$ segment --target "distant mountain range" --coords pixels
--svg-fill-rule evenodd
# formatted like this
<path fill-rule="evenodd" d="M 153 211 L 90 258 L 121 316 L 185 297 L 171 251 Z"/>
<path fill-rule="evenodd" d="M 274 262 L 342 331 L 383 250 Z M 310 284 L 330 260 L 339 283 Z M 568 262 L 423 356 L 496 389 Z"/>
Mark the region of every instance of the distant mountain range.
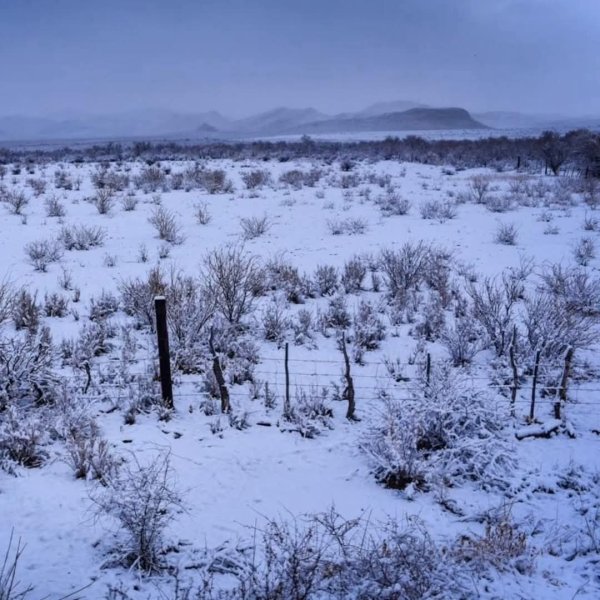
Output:
<path fill-rule="evenodd" d="M 490 112 L 470 115 L 464 108 L 436 108 L 409 101 L 379 102 L 357 112 L 329 115 L 312 108 L 292 108 L 282 107 L 241 119 L 231 119 L 216 111 L 189 113 L 149 109 L 111 114 L 88 115 L 71 112 L 45 117 L 11 116 L 0 117 L 0 140 L 8 141 L 145 138 L 172 137 L 227 139 L 288 135 L 373 132 L 382 131 L 388 132 L 438 130 L 481 129 L 493 128 L 508 129 L 566 126 L 579 127 L 600 124 L 600 119 L 569 119 L 560 115 L 540 116 L 512 112 Z"/>

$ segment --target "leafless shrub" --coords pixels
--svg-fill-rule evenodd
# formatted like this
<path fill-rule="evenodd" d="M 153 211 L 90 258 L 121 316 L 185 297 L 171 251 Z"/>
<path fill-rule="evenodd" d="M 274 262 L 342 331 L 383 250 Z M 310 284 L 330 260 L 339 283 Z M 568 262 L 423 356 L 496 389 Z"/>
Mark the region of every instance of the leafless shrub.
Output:
<path fill-rule="evenodd" d="M 124 466 L 117 475 L 108 480 L 106 487 L 97 488 L 91 497 L 100 515 L 105 514 L 113 517 L 118 521 L 125 536 L 124 545 L 115 550 L 118 554 L 118 559 L 125 565 L 146 572 L 154 572 L 162 570 L 161 552 L 164 547 L 164 536 L 167 525 L 175 518 L 175 512 L 181 505 L 181 497 L 175 489 L 169 454 L 158 455 L 147 465 L 140 464 L 134 454 L 131 458 L 133 464 Z"/>
<path fill-rule="evenodd" d="M 345 263 L 341 277 L 341 283 L 346 293 L 357 293 L 361 291 L 363 287 L 363 283 L 367 272 L 367 266 L 362 258 L 356 255 Z"/>
<path fill-rule="evenodd" d="M 368 224 L 365 219 L 359 218 L 348 218 L 341 220 L 328 220 L 327 224 L 329 231 L 332 235 L 342 235 L 340 234 L 357 235 L 363 234 L 367 231 Z"/>
<path fill-rule="evenodd" d="M 55 240 L 41 240 L 28 243 L 25 247 L 25 251 L 30 263 L 36 271 L 46 272 L 49 265 L 54 262 L 58 262 L 62 257 L 62 250 L 59 242 Z"/>
<path fill-rule="evenodd" d="M 510 196 L 501 196 L 493 195 L 495 196 L 490 196 L 486 199 L 485 204 L 486 208 L 491 212 L 498 213 L 504 213 L 512 210 L 513 206 L 512 200 Z"/>
<path fill-rule="evenodd" d="M 443 222 L 456 217 L 457 213 L 456 203 L 448 200 L 443 201 L 435 200 L 429 200 L 422 203 L 419 208 L 422 219 L 434 219 Z"/>
<path fill-rule="evenodd" d="M 290 325 L 290 320 L 287 313 L 285 304 L 276 298 L 263 309 L 261 318 L 264 340 L 280 343 L 284 338 L 285 333 Z"/>
<path fill-rule="evenodd" d="M 12 530 L 5 553 L 3 561 L 0 565 L 0 600 L 24 600 L 33 590 L 33 586 L 27 586 L 23 587 L 17 579 L 17 572 L 18 564 L 24 550 L 24 546 L 19 538 L 13 550 L 13 533 Z"/>
<path fill-rule="evenodd" d="M 10 305 L 12 318 L 16 329 L 19 330 L 24 329 L 30 332 L 36 332 L 39 324 L 41 310 L 36 299 L 36 293 L 32 294 L 25 288 L 21 288 L 15 296 Z"/>
<path fill-rule="evenodd" d="M 15 292 L 13 284 L 7 279 L 0 280 L 0 326 L 2 324 L 11 318 L 15 299 Z"/>
<path fill-rule="evenodd" d="M 315 600 L 319 598 L 353 598 L 364 600 L 371 598 L 417 600 L 447 595 L 458 598 L 464 596 L 466 588 L 462 571 L 455 562 L 449 561 L 428 534 L 420 521 L 413 519 L 404 526 L 393 520 L 377 524 L 362 518 L 346 520 L 332 508 L 326 512 L 306 516 L 299 520 L 272 520 L 256 530 L 254 536 L 255 544 L 250 565 L 236 575 L 238 582 L 228 599 L 247 597 L 265 599 Z"/>
<path fill-rule="evenodd" d="M 584 221 L 582 226 L 585 231 L 598 231 L 600 226 L 600 222 L 597 217 L 592 214 L 585 214 Z"/>
<path fill-rule="evenodd" d="M 108 215 L 114 206 L 115 202 L 114 196 L 110 190 L 106 188 L 103 188 L 98 190 L 94 196 L 89 200 L 96 208 L 99 214 L 104 215 Z"/>
<path fill-rule="evenodd" d="M 517 226 L 513 223 L 500 223 L 497 228 L 495 234 L 494 241 L 499 244 L 512 246 L 516 245 L 518 234 Z"/>
<path fill-rule="evenodd" d="M 482 351 L 482 332 L 469 317 L 461 317 L 456 319 L 453 326 L 446 326 L 443 330 L 440 337 L 440 341 L 446 348 L 449 354 L 453 366 L 458 367 L 463 367 L 470 364 L 478 352 Z"/>
<path fill-rule="evenodd" d="M 167 181 L 166 175 L 160 167 L 156 166 L 147 166 L 134 178 L 134 182 L 138 189 L 142 189 L 145 193 L 155 192 L 166 187 Z"/>
<path fill-rule="evenodd" d="M 30 468 L 40 467 L 47 457 L 47 453 L 42 448 L 44 437 L 44 428 L 38 417 L 34 415 L 29 415 L 12 405 L 3 411 L 3 418 L 0 424 L 0 465 L 4 470 L 13 471 L 12 464 Z"/>
<path fill-rule="evenodd" d="M 48 294 L 44 294 L 44 301 L 43 312 L 46 317 L 56 317 L 60 318 L 66 316 L 68 309 L 69 300 L 61 294 L 56 293 Z"/>
<path fill-rule="evenodd" d="M 66 445 L 67 455 L 67 462 L 72 469 L 77 479 L 90 479 L 97 480 L 107 486 L 116 476 L 120 464 L 111 451 L 108 441 L 101 436 L 100 429 L 92 419 L 87 428 L 81 429 L 72 428 L 67 433 Z"/>
<path fill-rule="evenodd" d="M 46 216 L 52 218 L 63 218 L 66 214 L 66 210 L 64 206 L 57 197 L 53 195 L 46 198 L 45 200 Z"/>
<path fill-rule="evenodd" d="M 248 190 L 253 190 L 262 187 L 270 182 L 271 178 L 269 171 L 257 169 L 248 172 L 244 172 L 241 177 L 243 182 Z"/>
<path fill-rule="evenodd" d="M 33 191 L 36 197 L 40 197 L 45 191 L 47 183 L 44 179 L 40 178 L 28 178 L 27 183 Z"/>
<path fill-rule="evenodd" d="M 205 257 L 204 261 L 203 278 L 207 295 L 230 324 L 237 325 L 252 310 L 255 291 L 261 287 L 260 283 L 261 271 L 256 258 L 247 254 L 240 246 L 229 246 L 211 251 Z"/>
<path fill-rule="evenodd" d="M 513 567 L 523 574 L 528 574 L 533 571 L 534 557 L 532 550 L 528 547 L 527 534 L 517 528 L 511 517 L 509 509 L 505 507 L 496 515 L 492 515 L 486 522 L 484 534 L 480 536 L 463 536 L 453 549 L 453 553 L 459 561 L 467 563 L 481 572 L 491 566 L 501 572 Z"/>
<path fill-rule="evenodd" d="M 158 234 L 159 239 L 164 240 L 173 244 L 182 244 L 185 238 L 181 232 L 181 226 L 177 221 L 175 215 L 170 211 L 161 206 L 155 208 L 148 220 L 150 224 L 154 226 Z"/>
<path fill-rule="evenodd" d="M 23 211 L 28 204 L 29 204 L 29 200 L 25 194 L 21 191 L 12 191 L 5 195 L 4 201 L 7 205 L 12 215 L 23 215 Z"/>
<path fill-rule="evenodd" d="M 385 333 L 386 329 L 385 325 L 371 303 L 361 300 L 353 317 L 354 335 L 352 340 L 356 347 L 362 350 L 370 351 L 379 348 L 381 342 L 385 337 Z"/>
<path fill-rule="evenodd" d="M 128 193 L 121 199 L 121 203 L 123 210 L 127 212 L 131 212 L 135 210 L 138 204 L 138 200 L 134 193 Z"/>
<path fill-rule="evenodd" d="M 270 223 L 266 215 L 260 217 L 255 217 L 241 218 L 240 222 L 243 234 L 242 235 L 244 240 L 248 241 L 262 236 L 270 229 Z"/>
<path fill-rule="evenodd" d="M 476 175 L 471 178 L 469 185 L 469 191 L 474 202 L 480 204 L 484 204 L 488 192 L 490 187 L 490 180 L 482 175 Z"/>
<path fill-rule="evenodd" d="M 407 199 L 403 197 L 393 189 L 388 189 L 385 194 L 378 197 L 376 203 L 379 207 L 382 213 L 386 216 L 402 216 L 409 213 L 411 206 L 411 202 Z"/>
<path fill-rule="evenodd" d="M 197 223 L 201 225 L 207 225 L 211 220 L 211 215 L 207 203 L 203 202 L 195 206 L 195 214 Z"/>
<path fill-rule="evenodd" d="M 314 282 L 319 294 L 323 296 L 328 296 L 333 294 L 336 292 L 338 284 L 338 271 L 333 265 L 320 265 L 315 269 Z"/>
<path fill-rule="evenodd" d="M 83 224 L 74 226 L 63 226 L 59 233 L 58 239 L 63 245 L 66 250 L 77 250 L 84 251 L 94 247 L 98 247 L 103 245 L 106 235 L 106 231 L 100 227 L 88 226 Z"/>
<path fill-rule="evenodd" d="M 429 247 L 421 241 L 415 244 L 407 242 L 398 250 L 383 250 L 380 255 L 380 262 L 384 277 L 390 296 L 401 303 L 409 291 L 417 288 L 424 276 L 424 269 L 429 253 Z"/>
<path fill-rule="evenodd" d="M 595 244 L 593 239 L 584 237 L 573 247 L 573 255 L 576 262 L 581 266 L 587 266 L 596 256 Z"/>

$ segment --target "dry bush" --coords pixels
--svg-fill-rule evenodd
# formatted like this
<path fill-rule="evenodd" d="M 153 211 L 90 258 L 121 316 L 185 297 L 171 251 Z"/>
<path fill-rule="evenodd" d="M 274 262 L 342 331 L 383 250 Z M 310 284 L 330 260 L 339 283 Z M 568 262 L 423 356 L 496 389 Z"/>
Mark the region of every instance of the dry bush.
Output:
<path fill-rule="evenodd" d="M 149 223 L 154 226 L 158 234 L 159 239 L 164 240 L 170 243 L 178 245 L 183 243 L 185 239 L 181 232 L 182 228 L 180 224 L 178 223 L 174 214 L 170 211 L 161 206 L 155 208 L 148 220 Z"/>
<path fill-rule="evenodd" d="M 270 228 L 270 223 L 267 216 L 265 215 L 261 217 L 255 217 L 241 218 L 240 222 L 242 229 L 242 238 L 247 241 L 263 236 Z"/>
<path fill-rule="evenodd" d="M 242 174 L 241 178 L 247 189 L 252 190 L 260 188 L 269 183 L 271 179 L 270 173 L 265 170 L 256 169 Z"/>
<path fill-rule="evenodd" d="M 514 246 L 517 243 L 518 231 L 517 227 L 515 223 L 500 223 L 497 228 L 495 233 L 494 240 L 498 244 Z"/>
<path fill-rule="evenodd" d="M 66 250 L 78 250 L 83 251 L 88 250 L 94 247 L 99 247 L 103 245 L 106 235 L 106 231 L 99 227 L 85 225 L 83 224 L 72 226 L 63 226 L 59 233 L 58 239 L 63 245 Z"/>
<path fill-rule="evenodd" d="M 57 197 L 53 195 L 47 198 L 44 203 L 46 211 L 46 216 L 52 218 L 63 218 L 66 214 L 66 210 L 64 206 Z"/>
<path fill-rule="evenodd" d="M 195 206 L 195 214 L 197 223 L 201 225 L 207 225 L 211 220 L 211 215 L 207 203 L 203 202 Z"/>
<path fill-rule="evenodd" d="M 29 200 L 25 194 L 21 191 L 12 191 L 5 196 L 4 201 L 7 205 L 10 211 L 14 215 L 23 215 L 23 211 L 28 204 L 29 204 Z"/>
<path fill-rule="evenodd" d="M 36 271 L 46 272 L 48 267 L 51 263 L 60 261 L 62 257 L 62 249 L 58 240 L 41 240 L 28 243 L 24 249 L 30 263 Z"/>
<path fill-rule="evenodd" d="M 475 203 L 480 204 L 484 204 L 490 187 L 490 181 L 487 177 L 480 175 L 476 175 L 471 178 L 469 185 L 469 190 L 472 199 Z"/>
<path fill-rule="evenodd" d="M 91 198 L 90 201 L 96 208 L 99 214 L 104 215 L 108 215 L 111 211 L 114 206 L 115 202 L 114 196 L 110 190 L 106 188 L 102 188 L 97 191 L 94 197 Z"/>
<path fill-rule="evenodd" d="M 169 454 L 159 455 L 146 465 L 142 465 L 133 454 L 131 458 L 132 463 L 125 466 L 106 482 L 106 486 L 97 488 L 91 496 L 100 515 L 109 515 L 117 520 L 124 535 L 123 544 L 114 549 L 118 561 L 126 566 L 146 572 L 154 572 L 162 570 L 164 566 L 160 552 L 164 549 L 164 536 L 168 525 L 175 517 L 176 510 L 181 506 L 181 498 L 174 486 Z"/>

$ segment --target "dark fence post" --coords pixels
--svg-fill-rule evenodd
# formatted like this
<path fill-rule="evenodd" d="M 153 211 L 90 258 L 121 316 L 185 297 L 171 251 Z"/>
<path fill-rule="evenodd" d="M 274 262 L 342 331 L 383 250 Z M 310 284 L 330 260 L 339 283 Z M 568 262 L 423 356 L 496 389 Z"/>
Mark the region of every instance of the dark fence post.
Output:
<path fill-rule="evenodd" d="M 170 361 L 170 357 L 167 322 L 166 300 L 164 296 L 155 296 L 155 303 L 156 323 L 158 346 L 161 387 L 163 404 L 168 409 L 174 409 Z"/>
<path fill-rule="evenodd" d="M 284 417 L 289 418 L 291 410 L 290 395 L 289 367 L 289 353 L 288 342 L 285 345 L 285 354 L 284 358 L 285 364 L 284 363 L 285 371 L 285 389 L 284 412 Z"/>

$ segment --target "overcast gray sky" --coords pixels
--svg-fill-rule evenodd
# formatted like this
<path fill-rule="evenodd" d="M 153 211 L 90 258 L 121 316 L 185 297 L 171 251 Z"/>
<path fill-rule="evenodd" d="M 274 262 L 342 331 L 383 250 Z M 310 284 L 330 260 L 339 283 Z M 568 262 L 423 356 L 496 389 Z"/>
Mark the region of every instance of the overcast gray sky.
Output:
<path fill-rule="evenodd" d="M 45 114 L 77 112 L 111 112 L 154 107 L 185 111 L 216 109 L 236 117 L 283 105 L 295 107 L 311 106 L 327 112 L 355 110 L 373 102 L 402 99 L 419 101 L 436 106 L 462 106 L 474 110 L 501 109 L 578 114 L 600 113 L 600 0 L 26 0 L 0 0 L 0 114 Z"/>

